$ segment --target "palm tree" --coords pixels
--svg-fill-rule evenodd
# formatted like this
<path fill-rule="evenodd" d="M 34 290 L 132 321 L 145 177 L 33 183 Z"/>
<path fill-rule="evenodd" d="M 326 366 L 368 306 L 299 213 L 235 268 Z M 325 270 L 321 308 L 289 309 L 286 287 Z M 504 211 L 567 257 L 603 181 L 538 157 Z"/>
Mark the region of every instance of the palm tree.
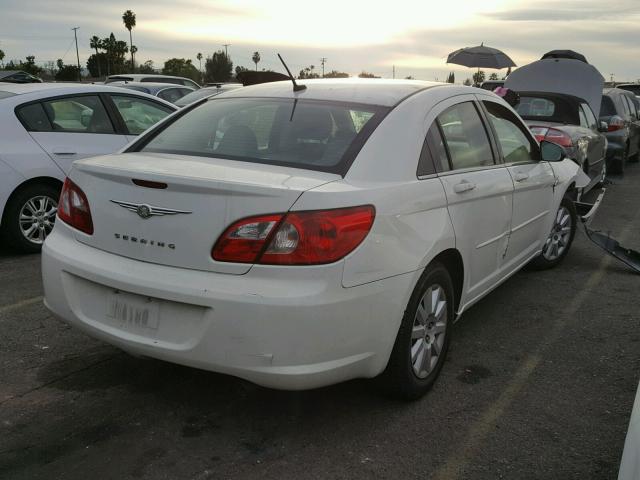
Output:
<path fill-rule="evenodd" d="M 3 50 L 0 49 L 0 64 L 1 64 L 3 68 L 4 66 L 3 59 L 5 58 L 5 54 Z"/>
<path fill-rule="evenodd" d="M 123 22 L 130 35 L 130 47 L 132 47 L 132 30 L 136 25 L 136 18 L 135 13 L 130 10 L 126 10 L 122 16 Z M 131 61 L 132 69 L 134 69 L 134 53 L 131 48 Z"/>
<path fill-rule="evenodd" d="M 100 62 L 98 49 L 103 47 L 102 46 L 101 39 L 97 36 L 95 35 L 90 38 L 90 48 L 91 48 L 95 49 L 96 55 L 96 61 L 98 69 L 98 76 L 100 79 L 101 75 Z"/>
<path fill-rule="evenodd" d="M 203 57 L 202 53 L 197 53 L 196 57 L 199 62 L 199 68 L 201 76 L 202 78 L 202 65 L 201 61 Z"/>
<path fill-rule="evenodd" d="M 261 58 L 259 52 L 258 53 L 257 51 L 253 53 L 252 60 L 255 63 L 256 67 L 256 72 L 258 69 L 258 63 L 260 62 Z"/>
<path fill-rule="evenodd" d="M 136 73 L 135 72 L 135 62 L 134 64 L 135 59 L 135 55 L 137 52 L 138 51 L 137 46 L 133 45 L 132 45 L 130 49 L 130 50 L 132 54 L 132 59 L 134 60 L 132 63 L 132 72 Z"/>

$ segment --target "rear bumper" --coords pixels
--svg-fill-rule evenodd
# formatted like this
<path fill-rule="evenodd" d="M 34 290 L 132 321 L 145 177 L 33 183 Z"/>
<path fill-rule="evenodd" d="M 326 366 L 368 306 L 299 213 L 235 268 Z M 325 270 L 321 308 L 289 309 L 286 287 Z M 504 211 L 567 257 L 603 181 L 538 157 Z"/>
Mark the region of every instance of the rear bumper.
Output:
<path fill-rule="evenodd" d="M 247 275 L 233 275 L 183 269 L 141 262 L 105 252 L 73 241 L 69 227 L 63 224 L 56 227 L 43 247 L 42 268 L 46 306 L 57 316 L 94 337 L 133 353 L 240 377 L 264 386 L 283 389 L 305 389 L 318 387 L 358 377 L 373 377 L 385 369 L 415 277 L 413 273 L 351 288 L 341 287 L 343 263 L 311 268 L 288 268 L 284 276 L 282 267 L 254 267 Z M 153 329 L 122 323 L 108 316 L 109 299 L 119 294 L 158 305 L 158 326 Z"/>

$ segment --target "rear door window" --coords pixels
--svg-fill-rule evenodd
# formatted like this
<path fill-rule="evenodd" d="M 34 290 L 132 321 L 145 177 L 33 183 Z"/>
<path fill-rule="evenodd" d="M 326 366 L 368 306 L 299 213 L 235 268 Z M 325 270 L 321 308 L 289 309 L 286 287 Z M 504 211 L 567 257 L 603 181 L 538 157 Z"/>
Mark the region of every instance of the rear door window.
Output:
<path fill-rule="evenodd" d="M 17 107 L 16 112 L 17 116 L 28 131 L 39 132 L 48 132 L 52 131 L 52 126 L 47 116 L 41 103 L 34 103 L 28 105 Z"/>
<path fill-rule="evenodd" d="M 89 96 L 67 97 L 47 100 L 42 102 L 44 110 L 51 124 L 53 132 L 99 133 L 106 134 L 111 134 L 115 133 L 113 125 L 102 102 L 98 96 Z"/>
<path fill-rule="evenodd" d="M 138 135 L 152 126 L 174 111 L 158 102 L 156 102 L 131 96 L 123 96 L 111 94 L 111 97 L 115 105 L 125 124 L 129 134 Z"/>
<path fill-rule="evenodd" d="M 630 116 L 635 119 L 635 118 L 637 114 L 635 106 L 631 99 L 629 98 L 625 95 L 622 96 L 623 101 L 625 104 Z"/>
<path fill-rule="evenodd" d="M 601 102 L 600 117 L 606 117 L 616 115 L 616 110 L 614 104 L 612 100 L 609 96 L 603 95 Z"/>
<path fill-rule="evenodd" d="M 383 107 L 308 100 L 257 98 L 222 98 L 211 100 L 195 108 L 171 123 L 141 147 L 142 151 L 160 152 L 202 156 L 305 168 L 344 174 L 358 151 L 388 109 Z"/>
<path fill-rule="evenodd" d="M 437 119 L 444 138 L 451 162 L 452 170 L 491 166 L 495 164 L 489 140 L 485 127 L 475 106 L 472 102 L 463 102 L 449 108 L 439 115 Z"/>

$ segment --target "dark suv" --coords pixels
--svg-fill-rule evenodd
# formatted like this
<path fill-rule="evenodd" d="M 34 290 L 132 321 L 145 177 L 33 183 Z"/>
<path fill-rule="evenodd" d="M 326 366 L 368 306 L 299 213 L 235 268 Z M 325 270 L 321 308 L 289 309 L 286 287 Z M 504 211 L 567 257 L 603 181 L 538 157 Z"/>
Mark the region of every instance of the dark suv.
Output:
<path fill-rule="evenodd" d="M 626 161 L 637 161 L 640 153 L 640 103 L 632 92 L 618 88 L 610 88 L 603 91 L 599 120 L 607 123 L 608 128 L 605 134 L 608 140 L 607 153 L 607 167 L 609 172 L 623 174 Z"/>

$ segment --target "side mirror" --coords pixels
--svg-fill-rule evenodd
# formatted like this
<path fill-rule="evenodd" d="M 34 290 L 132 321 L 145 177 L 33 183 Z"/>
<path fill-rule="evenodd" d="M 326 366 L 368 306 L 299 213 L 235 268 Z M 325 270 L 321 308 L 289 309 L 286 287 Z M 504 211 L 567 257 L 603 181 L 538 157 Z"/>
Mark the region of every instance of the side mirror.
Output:
<path fill-rule="evenodd" d="M 602 133 L 607 132 L 609 127 L 608 123 L 604 121 L 600 121 L 598 131 Z"/>
<path fill-rule="evenodd" d="M 563 147 L 549 141 L 543 140 L 540 144 L 541 158 L 543 161 L 552 162 L 560 162 L 566 158 L 566 152 Z"/>

